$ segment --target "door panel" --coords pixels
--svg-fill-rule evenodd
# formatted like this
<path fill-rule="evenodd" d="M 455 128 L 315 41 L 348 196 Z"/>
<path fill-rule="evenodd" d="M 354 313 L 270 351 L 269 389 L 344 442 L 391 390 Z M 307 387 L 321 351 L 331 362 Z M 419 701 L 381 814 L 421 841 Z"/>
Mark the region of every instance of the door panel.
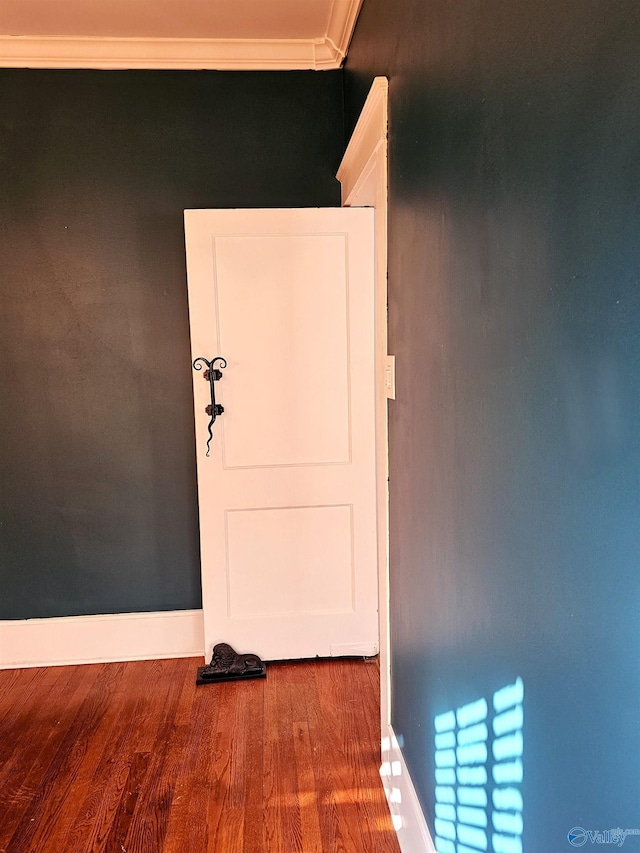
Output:
<path fill-rule="evenodd" d="M 194 385 L 206 654 L 216 642 L 227 641 L 241 651 L 253 651 L 267 660 L 377 650 L 377 554 L 375 509 L 373 213 L 370 209 L 343 209 L 185 211 L 190 316 L 193 358 L 224 356 L 228 365 L 216 387 L 216 398 L 225 412 L 215 423 L 210 457 L 206 457 L 208 384 L 194 371 Z"/>
<path fill-rule="evenodd" d="M 324 506 L 228 511 L 227 516 L 227 571 L 229 587 L 229 617 L 253 617 L 348 613 L 354 610 L 353 590 L 354 586 L 352 505 L 330 507 Z M 262 562 L 265 554 L 277 554 L 277 560 L 273 561 L 269 574 L 257 574 L 253 568 Z"/>
<path fill-rule="evenodd" d="M 265 236 L 216 238 L 214 249 L 218 326 L 221 352 L 232 352 L 236 365 L 228 391 L 228 414 L 223 443 L 224 467 L 243 467 L 348 462 L 350 442 L 348 371 L 347 285 L 344 236 L 284 235 Z M 264 366 L 260 373 L 253 369 L 256 364 Z"/>

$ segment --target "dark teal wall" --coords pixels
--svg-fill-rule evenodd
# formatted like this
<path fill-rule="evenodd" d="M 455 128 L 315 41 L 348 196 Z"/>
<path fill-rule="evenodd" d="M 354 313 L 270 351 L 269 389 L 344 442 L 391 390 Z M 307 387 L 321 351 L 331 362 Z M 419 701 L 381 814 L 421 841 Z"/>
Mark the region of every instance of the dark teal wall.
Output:
<path fill-rule="evenodd" d="M 397 400 L 390 405 L 390 516 L 393 719 L 430 825 L 434 827 L 434 716 L 493 692 L 518 677 L 524 680 L 524 846 L 527 853 L 557 853 L 570 848 L 566 832 L 576 824 L 588 829 L 640 828 L 640 5 L 636 2 L 487 0 L 483 3 L 443 0 L 365 0 L 346 66 L 347 129 L 353 128 L 374 74 L 390 77 L 389 351 L 397 357 Z M 639 849 L 639 838 L 627 838 L 625 848 Z"/>
<path fill-rule="evenodd" d="M 37 71 L 0 70 L 0 619 L 200 607 L 199 558 L 193 413 L 182 212 L 184 208 L 339 205 L 339 187 L 334 178 L 341 157 L 343 133 L 341 73 L 232 73 Z"/>

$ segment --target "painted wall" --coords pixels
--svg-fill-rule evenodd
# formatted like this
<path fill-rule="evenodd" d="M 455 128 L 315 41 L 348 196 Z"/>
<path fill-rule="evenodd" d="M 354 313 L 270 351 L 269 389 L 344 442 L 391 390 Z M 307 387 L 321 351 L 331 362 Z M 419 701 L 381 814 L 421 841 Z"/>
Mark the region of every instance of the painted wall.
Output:
<path fill-rule="evenodd" d="M 200 595 L 193 414 L 182 211 L 194 207 L 268 207 L 339 205 L 339 187 L 334 177 L 342 153 L 342 73 L 236 73 L 33 71 L 2 71 L 0 78 L 0 619 L 198 608 Z"/>
<path fill-rule="evenodd" d="M 436 792 L 435 718 L 480 699 L 487 701 L 474 762 L 487 773 L 486 849 L 518 851 L 517 808 L 512 801 L 509 848 L 492 838 L 492 795 L 497 790 L 493 696 L 520 677 L 524 686 L 523 756 L 514 741 L 503 756 L 514 767 L 522 759 L 523 780 L 511 786 L 524 798 L 524 849 L 529 853 L 551 853 L 573 849 L 566 834 L 574 825 L 592 831 L 640 828 L 640 84 L 640 8 L 636 2 L 488 0 L 484 3 L 411 0 L 365 0 L 346 66 L 347 129 L 353 128 L 374 74 L 390 77 L 390 229 L 389 294 L 390 351 L 397 357 L 397 399 L 390 407 L 390 513 L 393 722 L 434 835 L 439 798 L 444 853 L 450 824 L 462 823 L 446 806 L 448 793 Z M 466 756 L 440 754 L 444 771 Z M 640 837 L 629 837 L 624 849 L 640 848 Z"/>

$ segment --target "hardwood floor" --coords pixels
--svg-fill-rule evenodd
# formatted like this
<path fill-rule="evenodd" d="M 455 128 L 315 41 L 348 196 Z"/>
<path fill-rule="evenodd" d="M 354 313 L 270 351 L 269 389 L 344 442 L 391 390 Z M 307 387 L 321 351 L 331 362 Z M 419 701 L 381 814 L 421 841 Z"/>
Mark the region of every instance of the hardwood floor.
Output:
<path fill-rule="evenodd" d="M 400 853 L 379 778 L 378 662 L 343 660 L 269 664 L 267 679 L 194 687 L 197 660 L 174 660 L 0 671 L 0 853 L 292 853 Z"/>

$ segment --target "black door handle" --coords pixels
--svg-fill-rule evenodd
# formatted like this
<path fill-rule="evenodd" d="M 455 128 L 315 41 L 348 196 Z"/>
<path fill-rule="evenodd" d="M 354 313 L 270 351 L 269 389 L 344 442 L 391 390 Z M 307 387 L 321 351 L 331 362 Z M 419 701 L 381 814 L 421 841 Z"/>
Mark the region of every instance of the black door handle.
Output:
<path fill-rule="evenodd" d="M 206 456 L 209 457 L 210 453 L 210 444 L 213 437 L 212 428 L 216 418 L 223 414 L 224 408 L 221 404 L 217 404 L 215 400 L 215 382 L 220 380 L 222 377 L 221 369 L 215 367 L 216 362 L 220 362 L 220 368 L 226 368 L 227 364 L 226 359 L 219 356 L 214 358 L 210 361 L 203 357 L 196 358 L 193 363 L 193 368 L 198 371 L 202 370 L 202 364 L 206 365 L 206 369 L 203 374 L 203 378 L 208 381 L 210 386 L 211 404 L 205 408 L 205 413 L 211 417 L 208 426 L 208 431 L 209 437 L 207 441 L 207 449 Z"/>

